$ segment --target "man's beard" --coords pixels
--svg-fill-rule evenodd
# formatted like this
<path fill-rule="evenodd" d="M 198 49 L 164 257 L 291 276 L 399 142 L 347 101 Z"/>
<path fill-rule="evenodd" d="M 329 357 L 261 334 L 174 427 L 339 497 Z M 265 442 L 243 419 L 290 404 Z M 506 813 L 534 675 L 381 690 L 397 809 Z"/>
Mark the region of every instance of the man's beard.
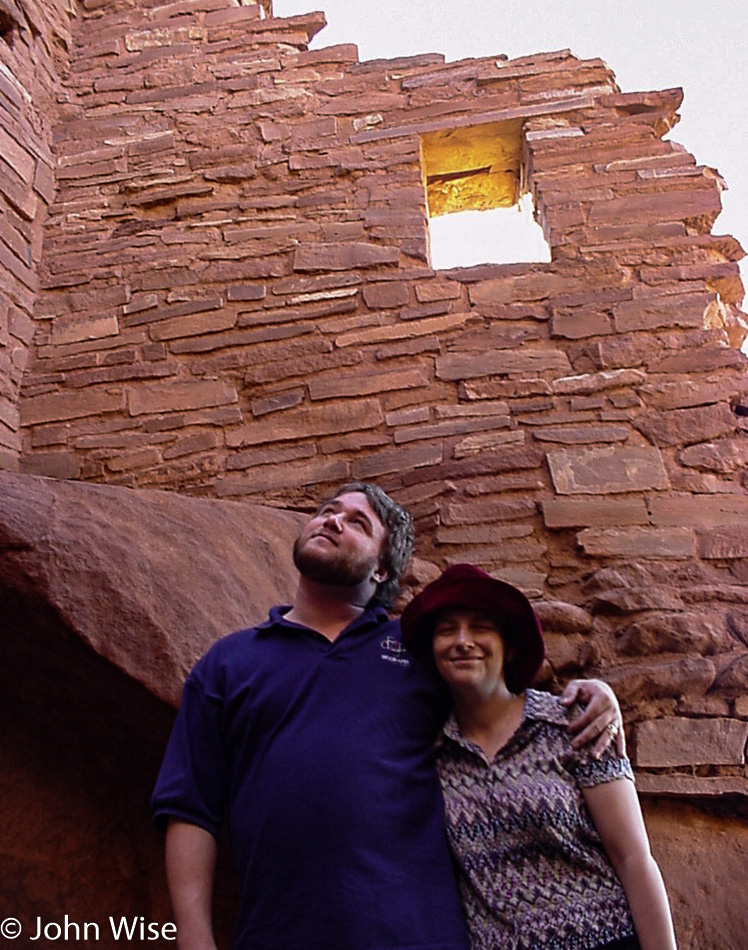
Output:
<path fill-rule="evenodd" d="M 333 586 L 354 587 L 368 579 L 375 566 L 370 559 L 356 558 L 346 554 L 336 547 L 327 551 L 311 548 L 304 543 L 310 539 L 300 535 L 294 543 L 293 552 L 294 564 L 301 575 L 314 582 Z"/>

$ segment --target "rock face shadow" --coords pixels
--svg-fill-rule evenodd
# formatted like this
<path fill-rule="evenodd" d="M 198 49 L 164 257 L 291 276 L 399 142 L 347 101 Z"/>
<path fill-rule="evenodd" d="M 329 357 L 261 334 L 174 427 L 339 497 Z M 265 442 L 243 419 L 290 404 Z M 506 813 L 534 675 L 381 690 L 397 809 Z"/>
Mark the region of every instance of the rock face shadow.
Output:
<path fill-rule="evenodd" d="M 150 825 L 149 801 L 187 668 L 219 635 L 262 618 L 269 604 L 289 600 L 295 582 L 289 553 L 302 516 L 271 509 L 50 481 L 5 474 L 0 475 L 0 713 L 2 717 L 0 889 L 25 929 L 41 922 L 87 922 L 99 926 L 99 947 L 117 946 L 108 917 L 164 923 L 171 919 L 163 865 L 163 838 Z M 222 940 L 231 940 L 234 888 L 228 852 L 223 846 L 217 879 L 216 926 Z M 228 618 L 217 604 L 219 591 L 232 591 L 234 616 Z M 89 518 L 102 529 L 89 531 Z"/>

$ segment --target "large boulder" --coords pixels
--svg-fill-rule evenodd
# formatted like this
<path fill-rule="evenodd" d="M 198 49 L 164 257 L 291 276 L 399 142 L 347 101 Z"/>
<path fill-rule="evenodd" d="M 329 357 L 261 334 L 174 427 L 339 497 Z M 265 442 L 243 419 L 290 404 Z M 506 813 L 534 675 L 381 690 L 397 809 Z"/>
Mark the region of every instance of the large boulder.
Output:
<path fill-rule="evenodd" d="M 291 554 L 293 541 L 306 516 L 264 506 L 186 497 L 173 493 L 100 486 L 0 472 L 0 603 L 4 602 L 12 620 L 22 604 L 24 616 L 43 613 L 54 620 L 61 635 L 75 637 L 162 699 L 176 705 L 185 675 L 196 660 L 218 636 L 264 619 L 271 604 L 290 601 L 296 584 Z M 33 637 L 35 632 L 24 623 L 23 637 Z"/>
<path fill-rule="evenodd" d="M 87 937 L 104 950 L 118 946 L 109 919 L 166 923 L 171 915 L 165 887 L 161 837 L 150 825 L 149 798 L 187 670 L 218 636 L 263 618 L 270 604 L 290 600 L 296 584 L 290 549 L 304 516 L 270 508 L 0 473 L 0 762 L 0 802 L 0 891 L 6 899 L 6 911 L 22 923 L 24 944 L 36 934 L 39 917 L 51 940 L 68 923 L 66 946 L 77 942 L 73 923 L 90 924 Z M 225 945 L 232 927 L 232 880 L 223 848 L 216 897 L 216 930 Z"/>

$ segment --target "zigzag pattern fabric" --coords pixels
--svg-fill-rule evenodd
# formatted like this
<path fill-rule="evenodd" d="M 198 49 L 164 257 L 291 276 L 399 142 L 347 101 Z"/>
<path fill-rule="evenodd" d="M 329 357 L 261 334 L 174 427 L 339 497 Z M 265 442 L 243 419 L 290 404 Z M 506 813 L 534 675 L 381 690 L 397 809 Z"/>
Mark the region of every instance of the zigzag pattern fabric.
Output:
<path fill-rule="evenodd" d="M 572 716 L 552 695 L 531 690 L 526 691 L 522 724 L 490 763 L 480 748 L 461 736 L 454 716 L 447 722 L 438 754 L 438 767 L 444 793 L 447 834 L 457 867 L 473 950 L 590 950 L 635 934 L 624 890 L 607 857 L 582 798 L 581 789 L 621 778 L 634 779 L 630 763 L 611 748 L 597 761 L 586 750 L 573 750 L 566 726 Z"/>

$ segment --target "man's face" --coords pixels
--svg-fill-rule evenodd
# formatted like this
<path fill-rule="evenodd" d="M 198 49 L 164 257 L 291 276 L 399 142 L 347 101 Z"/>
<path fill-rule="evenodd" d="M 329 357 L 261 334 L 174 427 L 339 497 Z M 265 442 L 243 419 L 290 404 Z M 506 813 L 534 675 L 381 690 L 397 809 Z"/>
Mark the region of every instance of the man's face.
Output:
<path fill-rule="evenodd" d="M 348 587 L 354 587 L 369 579 L 376 585 L 386 579 L 387 571 L 379 565 L 387 534 L 387 530 L 371 507 L 365 493 L 351 492 L 325 502 L 301 532 L 294 545 L 293 555 L 296 567 L 303 576 L 318 583 Z"/>

